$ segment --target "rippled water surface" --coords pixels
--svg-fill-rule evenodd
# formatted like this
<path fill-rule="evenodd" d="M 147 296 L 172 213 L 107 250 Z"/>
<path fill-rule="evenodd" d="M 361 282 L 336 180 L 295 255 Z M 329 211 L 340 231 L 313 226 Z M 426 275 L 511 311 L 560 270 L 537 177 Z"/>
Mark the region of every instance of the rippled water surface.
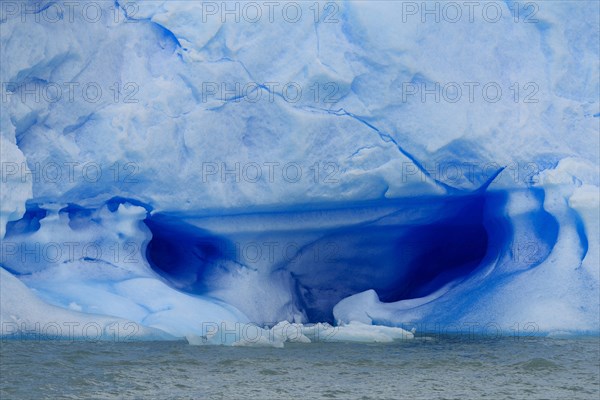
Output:
<path fill-rule="evenodd" d="M 506 338 L 498 339 L 438 337 L 386 344 L 352 344 L 336 343 L 286 344 L 285 349 L 263 348 L 196 347 L 183 342 L 158 342 L 120 343 L 2 341 L 0 364 L 0 399 L 75 399 L 100 398 L 147 399 L 151 398 L 172 399 L 281 399 L 292 398 L 363 399 L 600 399 L 600 342 L 598 338 L 565 339 L 522 338 Z"/>

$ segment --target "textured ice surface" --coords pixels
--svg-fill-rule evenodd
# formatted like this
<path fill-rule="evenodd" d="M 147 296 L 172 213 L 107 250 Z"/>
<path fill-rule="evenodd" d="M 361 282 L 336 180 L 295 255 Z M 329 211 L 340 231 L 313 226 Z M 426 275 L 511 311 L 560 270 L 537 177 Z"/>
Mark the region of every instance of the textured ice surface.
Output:
<path fill-rule="evenodd" d="M 505 0 L 470 10 L 462 4 L 460 20 L 439 2 L 439 16 L 425 13 L 420 2 L 368 1 L 282 3 L 273 11 L 259 1 L 261 16 L 257 21 L 245 2 L 228 5 L 242 14 L 227 14 L 224 3 L 194 1 L 70 2 L 3 2 L 0 22 L 2 105 L 0 119 L 2 170 L 0 220 L 2 243 L 2 322 L 43 323 L 77 321 L 131 321 L 142 329 L 160 330 L 167 337 L 204 336 L 203 323 L 274 324 L 278 321 L 376 324 L 430 330 L 500 329 L 511 334 L 527 326 L 538 332 L 596 332 L 600 329 L 599 184 L 599 5 L 596 1 L 519 3 Z M 15 325 L 3 325 L 2 334 L 13 334 Z"/>

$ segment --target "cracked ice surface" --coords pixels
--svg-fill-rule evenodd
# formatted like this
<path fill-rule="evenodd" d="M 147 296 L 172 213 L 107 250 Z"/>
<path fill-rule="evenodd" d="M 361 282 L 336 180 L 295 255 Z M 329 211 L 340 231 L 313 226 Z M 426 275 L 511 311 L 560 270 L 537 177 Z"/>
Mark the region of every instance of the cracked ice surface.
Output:
<path fill-rule="evenodd" d="M 598 331 L 599 264 L 598 247 L 599 73 L 598 2 L 540 2 L 533 23 L 515 22 L 513 1 L 495 2 L 504 16 L 492 24 L 476 13 L 473 21 L 426 23 L 408 13 L 402 2 L 333 2 L 334 22 L 314 19 L 312 3 L 302 3 L 302 18 L 292 24 L 279 15 L 253 23 L 206 13 L 217 3 L 184 1 L 101 2 L 101 18 L 93 23 L 82 13 L 65 14 L 66 2 L 32 2 L 44 17 L 40 19 L 4 8 L 0 25 L 2 100 L 1 126 L 2 184 L 0 219 L 2 245 L 2 321 L 37 321 L 39 314 L 5 300 L 14 291 L 31 291 L 49 307 L 62 307 L 60 322 L 71 312 L 117 317 L 178 336 L 202 333 L 202 322 L 360 322 L 389 325 L 498 323 L 503 327 L 532 322 L 542 331 Z M 407 94 L 408 88 L 433 88 L 437 82 L 462 89 L 460 101 L 452 102 L 454 92 Z M 36 99 L 27 89 L 54 90 L 57 83 L 63 88 L 59 101 Z M 482 88 L 491 82 L 503 91 L 498 101 L 483 97 Z M 92 82 L 102 90 L 92 102 L 79 90 Z M 281 90 L 290 82 L 303 91 L 297 99 Z M 44 169 L 53 163 L 59 164 L 60 178 Z M 248 255 L 257 242 L 265 258 Z M 247 91 L 230 93 L 237 81 Z M 65 83 L 76 84 L 71 99 Z M 57 242 L 60 254 L 47 256 Z"/>

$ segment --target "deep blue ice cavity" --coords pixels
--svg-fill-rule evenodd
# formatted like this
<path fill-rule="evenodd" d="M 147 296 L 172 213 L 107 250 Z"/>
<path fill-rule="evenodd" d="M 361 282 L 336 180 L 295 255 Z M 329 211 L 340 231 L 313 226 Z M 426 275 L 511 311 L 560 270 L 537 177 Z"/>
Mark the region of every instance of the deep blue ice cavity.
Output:
<path fill-rule="evenodd" d="M 186 223 L 175 218 L 160 214 L 156 214 L 145 219 L 145 223 L 152 233 L 152 238 L 146 246 L 146 256 L 151 268 L 176 288 L 190 293 L 203 293 L 206 289 L 203 277 L 208 268 L 226 259 L 228 253 L 232 255 L 231 246 L 227 240 L 219 237 L 207 231 Z"/>
<path fill-rule="evenodd" d="M 328 244 L 335 246 L 335 253 L 327 259 L 292 262 L 287 266 L 295 278 L 297 295 L 310 321 L 332 321 L 332 307 L 345 297 L 373 288 L 383 302 L 389 302 L 426 296 L 455 280 L 467 277 L 479 266 L 484 257 L 492 257 L 502 245 L 489 242 L 489 231 L 493 230 L 495 239 L 504 242 L 508 239 L 504 218 L 497 215 L 486 219 L 486 212 L 494 214 L 495 210 L 486 210 L 486 203 L 490 195 L 477 193 L 465 196 L 433 197 L 393 201 L 396 211 L 375 220 L 361 224 L 344 227 L 327 232 L 322 239 L 309 245 L 304 251 L 310 253 L 316 252 L 318 248 L 327 248 Z M 383 201 L 373 207 L 389 206 L 390 201 Z M 503 201 L 496 201 L 499 207 Z"/>
<path fill-rule="evenodd" d="M 502 193 L 475 192 L 442 197 L 426 197 L 301 206 L 285 209 L 244 210 L 242 214 L 213 213 L 203 217 L 181 214 L 155 214 L 144 221 L 153 234 L 145 252 L 151 267 L 177 289 L 197 294 L 211 291 L 215 272 L 225 263 L 248 264 L 236 246 L 267 241 L 283 247 L 293 242 L 295 250 L 268 262 L 261 258 L 262 273 L 269 275 L 283 286 L 288 285 L 297 308 L 306 314 L 309 321 L 333 321 L 332 311 L 335 304 L 346 297 L 373 288 L 384 303 L 426 296 L 450 283 L 469 278 L 481 266 L 484 259 L 492 259 L 509 248 L 513 233 L 509 220 L 504 211 L 506 196 Z M 543 254 L 547 254 L 556 239 L 556 229 L 546 212 L 538 210 L 527 217 L 533 219 L 544 231 L 541 236 Z M 235 227 L 223 235 L 210 229 L 216 226 Z M 260 230 L 252 229 L 258 223 Z M 228 268 L 221 268 L 223 274 Z"/>
<path fill-rule="evenodd" d="M 47 215 L 47 211 L 41 208 L 36 204 L 27 204 L 26 211 L 21 219 L 14 221 L 10 221 L 7 223 L 5 239 L 14 235 L 25 234 L 29 234 L 38 231 L 41 225 L 39 221 Z"/>

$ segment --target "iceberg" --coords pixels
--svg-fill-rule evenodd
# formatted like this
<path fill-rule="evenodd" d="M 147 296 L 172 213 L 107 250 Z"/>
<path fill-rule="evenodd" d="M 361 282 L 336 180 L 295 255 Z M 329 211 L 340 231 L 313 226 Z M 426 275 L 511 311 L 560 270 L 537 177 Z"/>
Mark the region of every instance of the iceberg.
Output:
<path fill-rule="evenodd" d="M 335 329 L 334 341 L 387 341 L 412 337 L 412 332 L 477 332 L 489 335 L 597 334 L 600 330 L 600 72 L 599 3 L 595 1 L 522 3 L 507 0 L 482 4 L 370 1 L 297 2 L 81 1 L 2 1 L 0 19 L 2 110 L 0 116 L 1 191 L 0 216 L 1 336 L 113 340 L 116 327 L 130 327 L 118 337 L 136 340 L 186 339 L 192 344 L 261 345 L 316 341 L 317 330 Z M 256 342 L 229 332 L 233 325 L 259 336 Z"/>

